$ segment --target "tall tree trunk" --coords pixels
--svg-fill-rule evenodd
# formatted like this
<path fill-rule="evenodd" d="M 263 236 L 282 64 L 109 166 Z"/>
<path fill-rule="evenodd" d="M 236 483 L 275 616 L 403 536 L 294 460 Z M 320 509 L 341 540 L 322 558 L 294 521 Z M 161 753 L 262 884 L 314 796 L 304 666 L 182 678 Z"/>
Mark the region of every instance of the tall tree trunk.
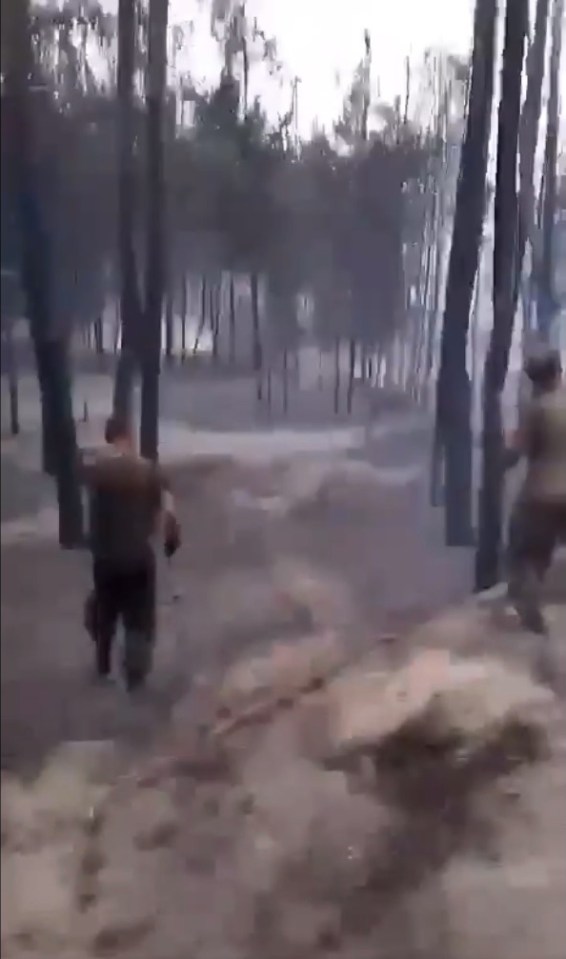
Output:
<path fill-rule="evenodd" d="M 251 309 L 252 315 L 252 343 L 253 369 L 256 380 L 256 393 L 257 399 L 260 403 L 263 395 L 262 380 L 263 354 L 261 338 L 261 329 L 259 309 L 259 280 L 257 272 L 253 271 L 250 276 Z"/>
<path fill-rule="evenodd" d="M 17 366 L 16 351 L 14 347 L 13 322 L 11 319 L 7 321 L 3 336 L 9 395 L 10 430 L 12 437 L 20 434 L 19 407 L 18 371 Z"/>
<path fill-rule="evenodd" d="M 171 265 L 170 247 L 171 227 L 171 213 L 168 192 L 164 189 L 163 199 L 165 207 L 163 235 L 163 250 L 162 257 L 165 273 L 164 282 L 165 316 L 164 321 L 165 343 L 165 357 L 168 364 L 173 363 L 175 348 L 175 296 L 174 271 Z M 164 127 L 163 164 L 172 155 L 176 133 L 177 102 L 175 94 L 164 88 Z M 166 170 L 163 175 L 164 183 L 169 181 L 171 177 L 171 170 Z"/>
<path fill-rule="evenodd" d="M 494 585 L 499 578 L 502 531 L 504 479 L 504 447 L 502 413 L 502 396 L 506 379 L 513 331 L 516 248 L 518 228 L 518 201 L 516 184 L 518 139 L 521 103 L 521 87 L 524 45 L 528 24 L 528 0 L 508 0 L 505 19 L 505 32 L 498 128 L 493 275 L 493 327 L 485 366 L 483 392 L 482 474 L 478 508 L 479 520 L 479 539 L 476 557 L 476 589 L 485 589 Z"/>
<path fill-rule="evenodd" d="M 289 391 L 289 376 L 288 349 L 285 347 L 283 351 L 282 364 L 282 388 L 283 410 L 285 414 L 288 412 Z"/>
<path fill-rule="evenodd" d="M 163 139 L 164 131 L 164 100 L 166 75 L 168 0 L 150 0 L 148 32 L 148 59 L 146 87 L 147 133 L 147 206 L 146 311 L 143 339 L 140 444 L 142 454 L 155 462 L 158 457 L 159 381 L 161 352 L 161 330 L 163 299 L 165 290 L 164 211 L 165 204 Z"/>
<path fill-rule="evenodd" d="M 235 304 L 235 294 L 234 277 L 232 273 L 230 274 L 229 291 L 229 364 L 234 366 L 236 358 L 236 327 Z"/>
<path fill-rule="evenodd" d="M 93 326 L 95 346 L 96 354 L 100 357 L 104 355 L 103 321 L 102 315 L 95 318 Z"/>
<path fill-rule="evenodd" d="M 420 298 L 418 320 L 413 346 L 413 353 L 410 377 L 410 386 L 412 394 L 420 403 L 425 351 L 430 328 L 429 310 L 430 306 L 430 292 L 433 264 L 436 211 L 436 194 L 434 194 L 432 208 L 425 224 L 425 249 L 423 253 L 420 283 Z"/>
<path fill-rule="evenodd" d="M 119 0 L 118 13 L 118 57 L 117 80 L 118 110 L 117 118 L 118 160 L 118 250 L 120 269 L 120 295 L 121 347 L 114 383 L 113 408 L 115 413 L 126 418 L 131 418 L 133 411 L 133 391 L 136 373 L 138 368 L 140 327 L 142 323 L 142 307 L 139 286 L 134 243 L 135 227 L 135 216 L 134 93 L 134 78 L 136 35 L 136 0 Z"/>
<path fill-rule="evenodd" d="M 186 357 L 186 332 L 188 305 L 188 292 L 187 287 L 188 281 L 186 273 L 183 272 L 181 283 L 181 357 L 183 362 Z"/>
<path fill-rule="evenodd" d="M 552 329 L 553 320 L 558 307 L 554 289 L 554 259 L 553 255 L 557 197 L 557 166 L 559 115 L 559 86 L 561 51 L 564 19 L 564 0 L 555 0 L 552 16 L 552 27 L 549 77 L 550 83 L 547 116 L 547 125 L 544 162 L 544 182 L 541 259 L 538 280 L 538 330 L 542 339 L 549 342 Z"/>
<path fill-rule="evenodd" d="M 521 286 L 524 258 L 527 240 L 530 240 L 534 257 L 537 245 L 535 211 L 534 169 L 540 119 L 549 5 L 549 0 L 537 0 L 533 40 L 527 56 L 527 89 L 520 120 L 519 137 L 519 160 L 520 190 L 518 236 L 516 254 L 514 297 L 514 307 L 517 308 Z"/>
<path fill-rule="evenodd" d="M 207 284 L 206 274 L 203 274 L 201 280 L 200 313 L 199 326 L 198 326 L 192 351 L 194 356 L 198 351 L 201 337 L 206 325 Z"/>
<path fill-rule="evenodd" d="M 211 358 L 214 363 L 218 362 L 219 354 L 220 310 L 220 297 L 221 293 L 220 288 L 221 279 L 210 284 L 209 299 L 211 342 Z"/>
<path fill-rule="evenodd" d="M 481 306 L 482 282 L 482 264 L 480 255 L 480 260 L 477 273 L 474 293 L 470 337 L 470 349 L 471 359 L 470 363 L 472 398 L 472 422 L 477 401 L 478 393 L 477 389 L 479 376 L 479 341 Z"/>
<path fill-rule="evenodd" d="M 78 454 L 73 413 L 68 358 L 64 334 L 56 328 L 52 314 L 50 239 L 45 225 L 39 187 L 41 182 L 40 161 L 35 140 L 30 86 L 35 74 L 28 5 L 25 0 L 10 5 L 2 19 L 3 31 L 5 108 L 9 111 L 11 169 L 21 217 L 22 267 L 22 286 L 27 302 L 27 312 L 35 355 L 42 404 L 44 456 L 48 458 L 46 465 L 55 478 L 59 511 L 59 544 L 66 548 L 81 546 L 83 541 L 83 514 L 81 492 L 78 479 Z"/>
<path fill-rule="evenodd" d="M 466 364 L 467 344 L 474 284 L 478 265 L 485 207 L 487 164 L 493 92 L 497 0 L 477 0 L 474 24 L 474 46 L 468 114 L 465 138 L 462 147 L 453 232 L 449 263 L 441 344 L 441 355 L 437 394 L 437 413 L 440 439 L 445 459 L 445 474 L 446 544 L 451 545 L 470 545 L 472 538 L 472 459 L 471 386 Z"/>
<path fill-rule="evenodd" d="M 354 385 L 355 375 L 355 368 L 357 348 L 356 340 L 352 337 L 349 341 L 349 365 L 347 391 L 346 402 L 346 406 L 348 414 L 351 414 L 353 406 Z"/>
<path fill-rule="evenodd" d="M 174 304 L 173 291 L 170 281 L 168 281 L 165 297 L 165 356 L 168 363 L 172 363 L 174 352 Z"/>
<path fill-rule="evenodd" d="M 334 413 L 337 415 L 340 409 L 340 384 L 341 378 L 340 374 L 341 340 L 338 335 L 335 340 L 334 349 L 334 378 L 333 403 Z"/>

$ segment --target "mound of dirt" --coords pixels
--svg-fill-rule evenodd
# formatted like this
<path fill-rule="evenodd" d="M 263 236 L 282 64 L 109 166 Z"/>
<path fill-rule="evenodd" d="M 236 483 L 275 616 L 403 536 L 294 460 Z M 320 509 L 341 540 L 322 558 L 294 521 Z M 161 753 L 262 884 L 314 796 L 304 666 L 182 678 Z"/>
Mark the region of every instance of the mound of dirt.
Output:
<path fill-rule="evenodd" d="M 423 652 L 417 647 L 411 661 L 390 672 L 376 671 L 370 659 L 345 669 L 344 645 L 331 633 L 275 645 L 270 655 L 234 666 L 219 690 L 207 690 L 206 707 L 195 717 L 197 692 L 144 762 L 132 765 L 110 744 L 72 744 L 54 754 L 38 778 L 27 785 L 8 777 L 2 780 L 2 955 L 13 959 L 117 957 L 124 959 L 283 959 L 335 957 L 349 959 L 559 959 L 564 939 L 566 875 L 559 837 L 566 828 L 563 798 L 566 778 L 562 707 L 554 695 L 518 667 L 512 669 L 493 656 L 461 657 L 443 650 Z M 465 627 L 469 609 L 459 611 Z"/>

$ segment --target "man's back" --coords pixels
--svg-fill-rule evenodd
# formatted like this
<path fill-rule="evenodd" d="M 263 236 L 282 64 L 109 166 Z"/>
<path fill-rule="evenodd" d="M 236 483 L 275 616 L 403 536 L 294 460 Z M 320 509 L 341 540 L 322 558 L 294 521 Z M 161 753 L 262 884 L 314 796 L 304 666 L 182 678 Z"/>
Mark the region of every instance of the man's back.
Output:
<path fill-rule="evenodd" d="M 528 415 L 527 472 L 526 480 L 526 492 L 532 498 L 547 502 L 566 502 L 566 387 L 561 387 L 544 393 L 532 400 Z"/>
<path fill-rule="evenodd" d="M 132 452 L 109 446 L 97 452 L 85 467 L 85 480 L 89 491 L 90 541 L 91 550 L 95 558 L 104 560 L 113 565 L 127 568 L 144 562 L 151 550 L 151 541 L 161 506 L 164 483 L 159 467 Z"/>

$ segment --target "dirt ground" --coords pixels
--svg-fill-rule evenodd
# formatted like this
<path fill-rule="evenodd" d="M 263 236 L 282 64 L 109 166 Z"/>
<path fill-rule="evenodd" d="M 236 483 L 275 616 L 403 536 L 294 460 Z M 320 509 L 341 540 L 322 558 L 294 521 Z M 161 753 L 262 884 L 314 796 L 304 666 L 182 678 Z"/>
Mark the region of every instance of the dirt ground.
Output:
<path fill-rule="evenodd" d="M 262 466 L 205 458 L 175 469 L 174 479 L 184 530 L 184 546 L 171 568 L 160 567 L 160 629 L 153 680 L 142 698 L 132 702 L 119 686 L 101 688 L 92 681 L 90 645 L 81 627 L 82 602 L 89 582 L 87 557 L 60 551 L 53 542 L 29 541 L 2 546 L 2 623 L 3 915 L 3 943 L 11 959 L 294 959 L 560 959 L 563 939 L 566 868 L 555 838 L 564 832 L 564 737 L 552 719 L 552 759 L 531 769 L 507 769 L 494 786 L 492 768 L 474 797 L 474 817 L 450 797 L 450 787 L 438 788 L 432 806 L 403 808 L 388 793 L 376 795 L 363 766 L 354 777 L 312 761 L 319 744 L 320 697 L 315 690 L 298 709 L 278 704 L 274 721 L 242 732 L 216 748 L 200 739 L 203 719 L 210 720 L 210 691 L 225 683 L 232 697 L 238 693 L 238 667 L 269 653 L 283 674 L 308 637 L 339 638 L 343 682 L 354 681 L 350 705 L 362 704 L 364 684 L 377 673 L 395 673 L 413 653 L 432 646 L 449 647 L 466 657 L 492 652 L 524 667 L 533 652 L 513 628 L 501 630 L 462 603 L 469 590 L 469 557 L 442 547 L 438 517 L 427 508 L 423 478 L 384 486 L 380 472 L 346 455 L 329 462 L 301 455 Z M 119 769 L 146 767 L 144 781 L 117 778 L 104 814 L 97 812 L 101 785 L 85 781 L 85 766 L 102 764 L 106 783 L 119 757 Z M 454 602 L 458 613 L 413 631 Z M 180 759 L 175 771 L 150 764 L 164 755 Z M 360 676 L 344 667 L 368 656 Z M 249 679 L 258 673 L 243 665 L 243 696 Z M 559 571 L 551 585 L 558 597 L 563 587 Z"/>
<path fill-rule="evenodd" d="M 269 510 L 269 503 L 287 481 L 288 464 L 259 467 L 200 461 L 198 466 L 176 470 L 175 480 L 186 541 L 170 569 L 163 562 L 160 571 L 160 631 L 155 672 L 146 703 L 133 713 L 113 691 L 96 688 L 91 681 L 91 648 L 81 626 L 82 603 L 88 586 L 89 567 L 87 555 L 61 552 L 53 542 L 26 542 L 2 547 L 2 766 L 39 758 L 64 739 L 98 739 L 119 735 L 146 735 L 196 676 L 222 670 L 245 649 L 252 650 L 282 637 L 300 636 L 311 628 L 313 614 L 324 626 L 337 626 L 348 635 L 353 655 L 409 622 L 421 620 L 467 591 L 466 557 L 455 558 L 439 544 L 439 531 L 432 530 L 421 484 L 412 483 L 399 488 L 361 487 L 353 499 L 313 502 L 299 503 L 283 516 Z M 315 613 L 300 581 L 311 576 L 319 582 Z M 292 470 L 301 473 L 303 459 Z M 253 506 L 255 498 L 268 507 Z"/>

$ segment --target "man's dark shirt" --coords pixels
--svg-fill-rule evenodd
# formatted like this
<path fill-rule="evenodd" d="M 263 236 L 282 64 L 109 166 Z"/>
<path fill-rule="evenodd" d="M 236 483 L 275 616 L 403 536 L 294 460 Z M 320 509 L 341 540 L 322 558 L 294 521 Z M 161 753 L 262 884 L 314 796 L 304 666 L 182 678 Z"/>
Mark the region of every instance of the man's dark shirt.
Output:
<path fill-rule="evenodd" d="M 152 555 L 152 538 L 155 533 L 164 493 L 168 485 L 160 469 L 153 463 L 133 453 L 122 451 L 111 446 L 85 457 L 82 468 L 83 479 L 89 493 L 89 545 L 94 558 L 121 569 L 132 569 L 144 564 Z"/>
<path fill-rule="evenodd" d="M 530 499 L 543 502 L 564 504 L 566 500 L 566 387 L 562 386 L 533 398 L 523 413 L 521 427 L 523 450 L 527 460 L 527 473 L 524 485 L 524 495 Z"/>

